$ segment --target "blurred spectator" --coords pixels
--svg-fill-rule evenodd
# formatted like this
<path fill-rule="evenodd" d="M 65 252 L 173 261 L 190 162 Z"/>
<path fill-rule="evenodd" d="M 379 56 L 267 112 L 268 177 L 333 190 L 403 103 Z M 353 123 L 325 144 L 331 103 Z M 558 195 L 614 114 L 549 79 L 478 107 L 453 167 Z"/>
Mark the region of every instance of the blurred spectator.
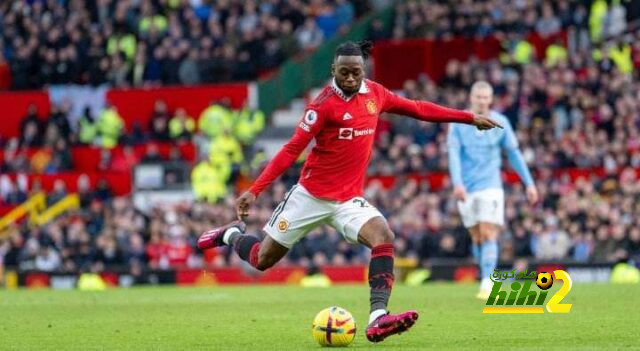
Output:
<path fill-rule="evenodd" d="M 259 110 L 252 110 L 246 106 L 241 110 L 237 111 L 235 118 L 234 129 L 234 134 L 243 145 L 251 145 L 259 133 L 264 129 L 266 120 L 264 113 Z"/>
<path fill-rule="evenodd" d="M 548 37 L 558 33 L 561 29 L 562 24 L 558 18 L 554 15 L 553 9 L 551 3 L 545 2 L 542 6 L 542 16 L 537 20 L 536 25 L 536 29 L 537 33 L 544 37 Z"/>
<path fill-rule="evenodd" d="M 90 144 L 94 143 L 98 133 L 97 122 L 96 124 L 95 120 L 92 115 L 90 107 L 85 107 L 83 114 L 78 121 L 78 142 L 85 144 Z"/>
<path fill-rule="evenodd" d="M 28 108 L 27 115 L 22 119 L 21 124 L 21 131 L 20 146 L 33 147 L 39 146 L 42 144 L 41 135 L 41 128 L 40 121 L 37 114 L 37 109 L 36 105 L 31 104 Z"/>
<path fill-rule="evenodd" d="M 189 50 L 188 56 L 181 62 L 178 71 L 179 79 L 181 84 L 188 85 L 192 85 L 200 83 L 201 79 L 198 64 L 198 50 L 194 48 Z"/>
<path fill-rule="evenodd" d="M 162 141 L 170 141 L 169 130 L 169 114 L 167 105 L 165 101 L 161 100 L 156 100 L 154 104 L 154 108 L 152 114 L 149 124 L 149 128 L 151 135 L 151 140 Z"/>
<path fill-rule="evenodd" d="M 81 208 L 85 209 L 89 208 L 89 206 L 94 199 L 94 195 L 91 189 L 90 179 L 87 174 L 83 174 L 78 177 L 77 182 L 77 194 L 79 198 Z"/>
<path fill-rule="evenodd" d="M 228 160 L 232 163 L 239 164 L 244 161 L 244 156 L 242 152 L 242 147 L 238 141 L 230 132 L 225 130 L 222 134 L 218 136 L 211 142 L 210 150 L 210 154 L 213 160 L 216 154 L 221 153 L 227 156 Z"/>
<path fill-rule="evenodd" d="M 199 130 L 210 139 L 214 139 L 220 135 L 222 135 L 225 130 L 230 130 L 233 124 L 233 115 L 228 107 L 230 103 L 223 101 L 220 102 L 212 101 L 209 107 L 203 110 L 200 115 L 198 123 Z"/>
<path fill-rule="evenodd" d="M 167 247 L 166 243 L 162 241 L 162 236 L 159 234 L 152 234 L 150 239 L 146 247 L 145 251 L 148 261 L 150 267 L 154 269 L 162 268 L 166 269 L 168 265 L 167 254 Z"/>
<path fill-rule="evenodd" d="M 54 204 L 63 199 L 67 196 L 67 192 L 66 185 L 62 180 L 59 179 L 54 182 L 53 190 L 48 194 L 47 199 L 47 205 L 48 207 Z"/>
<path fill-rule="evenodd" d="M 105 148 L 111 149 L 117 145 L 124 128 L 124 123 L 116 108 L 111 105 L 103 110 L 97 121 L 97 129 L 100 139 L 100 145 Z"/>
<path fill-rule="evenodd" d="M 231 171 L 228 161 L 219 166 L 226 165 L 226 171 L 221 172 L 216 168 L 214 164 L 207 159 L 204 159 L 194 167 L 191 173 L 191 183 L 194 196 L 196 200 L 203 200 L 212 203 L 216 203 L 219 199 L 223 198 L 226 193 L 226 182 Z"/>
<path fill-rule="evenodd" d="M 154 143 L 149 143 L 147 145 L 145 154 L 141 160 L 141 163 L 159 163 L 163 161 L 163 157 L 160 153 L 158 146 Z"/>
<path fill-rule="evenodd" d="M 324 39 L 324 35 L 322 31 L 317 27 L 316 22 L 312 19 L 307 19 L 305 22 L 303 27 L 299 28 L 296 34 L 298 42 L 300 46 L 303 50 L 310 50 L 314 49 L 320 45 Z"/>
<path fill-rule="evenodd" d="M 133 147 L 127 145 L 122 148 L 122 152 L 117 154 L 114 156 L 110 166 L 111 170 L 118 172 L 131 172 L 133 169 L 139 162 L 138 158 L 134 151 Z"/>
<path fill-rule="evenodd" d="M 186 111 L 182 108 L 177 108 L 174 116 L 169 122 L 169 134 L 172 139 L 177 139 L 181 141 L 189 140 L 195 131 L 195 121 L 192 117 L 187 115 Z"/>
<path fill-rule="evenodd" d="M 65 139 L 59 138 L 55 143 L 52 156 L 50 161 L 46 168 L 46 173 L 57 173 L 70 170 L 73 168 L 73 164 L 71 151 Z"/>
<path fill-rule="evenodd" d="M 40 271 L 51 272 L 57 271 L 60 267 L 61 261 L 59 253 L 51 247 L 41 247 L 35 259 L 35 269 Z"/>
<path fill-rule="evenodd" d="M 110 200 L 113 196 L 113 192 L 107 181 L 103 178 L 98 181 L 95 192 L 95 198 L 101 201 L 103 201 Z"/>

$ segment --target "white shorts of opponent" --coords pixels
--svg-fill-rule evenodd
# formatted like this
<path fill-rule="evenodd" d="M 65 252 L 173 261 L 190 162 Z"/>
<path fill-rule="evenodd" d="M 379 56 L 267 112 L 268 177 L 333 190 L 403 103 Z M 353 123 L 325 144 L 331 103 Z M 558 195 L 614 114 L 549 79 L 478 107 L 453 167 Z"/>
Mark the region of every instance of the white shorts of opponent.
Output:
<path fill-rule="evenodd" d="M 493 188 L 467 193 L 465 201 L 458 201 L 457 204 L 462 219 L 463 225 L 467 228 L 473 227 L 480 222 L 492 223 L 502 227 L 504 224 L 504 193 L 503 189 Z"/>
<path fill-rule="evenodd" d="M 330 225 L 343 235 L 348 242 L 357 243 L 358 234 L 363 225 L 373 217 L 383 217 L 379 211 L 362 197 L 356 197 L 344 202 L 330 201 L 317 198 L 312 195 L 300 184 L 296 184 L 289 191 L 283 200 L 274 211 L 269 221 L 263 228 L 265 232 L 277 242 L 285 247 L 290 248 L 312 230 L 323 224 Z"/>

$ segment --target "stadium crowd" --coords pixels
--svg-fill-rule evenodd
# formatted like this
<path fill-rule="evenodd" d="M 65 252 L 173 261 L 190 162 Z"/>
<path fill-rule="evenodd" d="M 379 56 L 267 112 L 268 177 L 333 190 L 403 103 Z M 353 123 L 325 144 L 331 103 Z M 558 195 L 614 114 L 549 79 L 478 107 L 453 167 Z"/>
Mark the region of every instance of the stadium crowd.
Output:
<path fill-rule="evenodd" d="M 79 270 L 128 269 L 145 265 L 157 269 L 188 266 L 197 267 L 204 265 L 221 266 L 243 264 L 228 248 L 201 254 L 195 248 L 195 240 L 202 231 L 233 219 L 235 215 L 232 195 L 217 204 L 202 202 L 172 206 L 159 205 L 146 215 L 136 210 L 129 197 L 114 197 L 105 189 L 87 190 L 81 195 L 85 200 L 83 210 L 55 220 L 40 228 L 14 228 L 0 249 L 5 265 L 27 270 L 31 269 L 74 272 Z M 550 172 L 540 174 L 536 180 L 544 202 L 533 208 L 528 206 L 522 186 L 517 184 L 508 187 L 506 202 L 506 227 L 501 239 L 501 259 L 507 262 L 519 257 L 529 257 L 544 261 L 570 259 L 581 262 L 613 262 L 629 258 L 640 259 L 640 189 L 635 171 L 627 169 L 619 175 L 612 175 L 601 181 L 552 177 Z M 374 181 L 366 190 L 366 197 L 384 213 L 397 236 L 395 244 L 400 257 L 415 258 L 427 266 L 434 258 L 469 258 L 469 238 L 461 224 L 454 202 L 447 188 L 435 191 L 426 182 L 398 181 L 396 187 L 385 189 Z M 363 246 L 348 244 L 329 226 L 311 233 L 292 249 L 285 262 L 307 265 L 365 263 L 368 255 Z M 262 225 L 267 222 L 277 201 L 282 198 L 295 177 L 286 177 L 258 199 L 249 221 L 248 232 L 260 237 Z"/>
<path fill-rule="evenodd" d="M 525 159 L 533 171 L 543 201 L 534 208 L 526 204 L 523 187 L 518 184 L 508 185 L 506 203 L 506 227 L 500 243 L 502 260 L 509 261 L 516 257 L 533 257 L 540 260 L 572 259 L 578 261 L 614 262 L 628 257 L 640 259 L 640 192 L 636 169 L 640 167 L 640 33 L 616 36 L 626 29 L 626 18 L 633 9 L 623 0 L 601 10 L 593 0 L 591 7 L 572 1 L 546 2 L 516 2 L 512 8 L 502 1 L 463 2 L 454 9 L 439 2 L 426 1 L 432 8 L 411 1 L 398 7 L 393 34 L 395 38 L 458 35 L 481 36 L 505 32 L 504 56 L 491 62 L 449 62 L 443 81 L 436 83 L 425 77 L 406 82 L 401 93 L 410 98 L 423 99 L 461 108 L 466 107 L 467 90 L 473 81 L 483 79 L 491 82 L 495 90 L 495 108 L 505 114 L 516 128 Z M 118 266 L 132 267 L 147 263 L 154 268 L 188 265 L 194 266 L 240 264 L 239 260 L 226 249 L 202 255 L 195 250 L 195 239 L 204 229 L 227 222 L 234 217 L 232 194 L 216 196 L 217 203 L 200 202 L 192 206 L 160 207 L 145 215 L 135 210 L 129 197 L 113 197 L 106 188 L 95 190 L 87 189 L 82 210 L 75 214 L 57 219 L 42 228 L 16 228 L 0 248 L 5 264 L 30 269 L 73 271 Z M 469 256 L 469 238 L 461 224 L 448 186 L 433 190 L 428 183 L 400 178 L 392 189 L 385 189 L 375 181 L 366 188 L 366 197 L 384 213 L 396 235 L 396 248 L 401 257 L 414 257 L 427 266 L 433 258 L 463 258 Z M 445 130 L 443 126 L 383 115 L 377 133 L 377 143 L 369 171 L 371 175 L 401 175 L 447 170 Z M 313 232 L 291 251 L 286 260 L 304 265 L 337 264 L 366 262 L 367 252 L 361 247 L 347 244 L 330 228 L 326 227 Z M 288 187 L 294 183 L 299 169 L 295 167 L 258 199 L 247 231 L 257 235 Z M 541 35 L 551 35 L 565 29 L 570 31 L 566 46 L 559 42 L 551 53 L 552 60 L 539 61 L 521 45 L 524 31 L 534 30 Z M 601 169 L 605 176 L 572 179 L 569 175 L 555 176 L 554 170 L 566 168 Z M 69 140 L 55 139 L 51 146 L 64 150 Z M 23 142 L 30 142 L 32 132 L 23 132 Z M 595 46 L 594 39 L 615 37 Z M 39 137 L 46 143 L 48 132 Z"/>
<path fill-rule="evenodd" d="M 622 34 L 626 29 L 628 21 L 636 19 L 640 16 L 640 5 L 633 1 L 618 0 L 610 1 L 601 0 L 587 1 L 568 0 L 550 1 L 514 1 L 494 0 L 476 1 L 468 0 L 460 1 L 412 0 L 398 3 L 392 37 L 396 39 L 411 38 L 432 38 L 445 39 L 458 36 L 473 37 L 486 37 L 492 35 L 508 37 L 521 36 L 534 32 L 543 37 L 549 37 L 566 30 L 570 31 L 575 40 L 585 47 L 591 40 L 595 42 Z"/>
<path fill-rule="evenodd" d="M 368 9 L 367 1 L 326 0 L 214 1 L 162 0 L 124 1 L 106 0 L 32 1 L 4 1 L 0 5 L 0 62 L 3 73 L 0 88 L 31 89 L 53 84 L 81 84 L 121 86 L 139 86 L 153 84 L 192 84 L 238 80 L 253 80 L 260 75 L 275 69 L 289 57 L 314 48 L 337 33 L 344 33 L 355 18 Z"/>

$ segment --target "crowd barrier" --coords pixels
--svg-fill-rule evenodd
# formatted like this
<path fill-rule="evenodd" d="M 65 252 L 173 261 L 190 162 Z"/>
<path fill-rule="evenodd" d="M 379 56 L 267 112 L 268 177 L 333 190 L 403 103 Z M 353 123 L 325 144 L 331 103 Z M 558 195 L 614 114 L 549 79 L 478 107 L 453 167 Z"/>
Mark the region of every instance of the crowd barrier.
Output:
<path fill-rule="evenodd" d="M 127 271 L 111 270 L 99 274 L 110 287 L 127 287 L 135 285 L 155 285 L 170 284 L 187 286 L 194 285 L 203 285 L 207 286 L 237 284 L 299 284 L 308 271 L 302 266 L 277 266 L 264 272 L 238 266 L 221 268 L 203 269 L 182 268 L 163 270 L 144 270 L 135 276 Z M 34 271 L 18 272 L 9 268 L 5 273 L 4 281 L 6 288 L 37 288 L 70 289 L 75 288 L 79 278 L 79 274 L 53 273 Z M 609 282 L 613 265 L 609 263 L 585 263 L 570 261 L 560 261 L 556 262 L 529 262 L 528 271 L 551 271 L 559 269 L 567 271 L 575 283 L 588 282 Z M 476 282 L 479 268 L 468 259 L 433 259 L 428 266 L 430 281 L 451 281 L 463 283 Z M 365 284 L 367 280 L 368 267 L 364 265 L 353 265 L 349 266 L 326 266 L 319 269 L 335 284 Z M 396 281 L 402 284 L 404 276 L 415 267 L 396 267 Z M 500 269 L 508 270 L 512 268 L 512 263 L 500 264 Z"/>
<path fill-rule="evenodd" d="M 468 61 L 472 56 L 482 61 L 497 58 L 502 50 L 500 41 L 494 37 L 490 36 L 485 38 L 470 38 L 458 37 L 447 40 L 418 39 L 390 40 L 376 43 L 373 54 L 375 64 L 374 71 L 375 80 L 391 89 L 401 89 L 405 81 L 416 78 L 421 74 L 426 74 L 433 80 L 437 82 L 444 76 L 447 63 L 451 60 Z M 545 55 L 546 48 L 558 39 L 566 40 L 566 32 L 544 38 L 534 32 L 529 34 L 526 38 L 535 48 L 535 54 L 538 59 L 542 59 Z"/>
<path fill-rule="evenodd" d="M 36 106 L 39 118 L 44 121 L 49 117 L 53 101 L 60 103 L 68 101 L 75 105 L 69 117 L 73 124 L 79 117 L 85 106 L 93 107 L 94 117 L 98 117 L 99 110 L 108 104 L 115 106 L 125 123 L 128 132 L 135 123 L 139 123 L 143 130 L 147 130 L 153 111 L 155 100 L 164 100 L 167 104 L 169 111 L 173 112 L 179 107 L 184 108 L 189 115 L 197 119 L 200 114 L 210 103 L 228 99 L 232 108 L 237 109 L 242 107 L 249 98 L 249 89 L 247 83 L 228 83 L 230 84 L 206 85 L 190 87 L 166 87 L 123 89 L 106 89 L 102 87 L 96 88 L 88 86 L 57 86 L 47 90 L 16 92 L 0 92 L 0 104 L 3 108 L 0 117 L 2 124 L 0 131 L 1 138 L 19 137 L 22 119 L 27 115 L 28 107 L 33 104 Z"/>

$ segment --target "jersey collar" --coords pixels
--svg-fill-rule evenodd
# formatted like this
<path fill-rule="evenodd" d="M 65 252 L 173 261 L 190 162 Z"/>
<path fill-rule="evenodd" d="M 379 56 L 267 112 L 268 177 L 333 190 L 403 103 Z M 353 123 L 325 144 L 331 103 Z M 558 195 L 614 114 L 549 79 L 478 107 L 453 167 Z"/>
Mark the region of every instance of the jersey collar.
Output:
<path fill-rule="evenodd" d="M 346 96 L 342 91 L 337 85 L 335 78 L 333 78 L 331 83 L 331 87 L 336 94 L 341 98 L 346 101 L 350 101 L 351 98 L 357 94 L 354 94 L 350 96 Z M 358 94 L 365 94 L 369 92 L 369 90 L 366 84 L 366 80 L 364 78 L 359 89 Z"/>

